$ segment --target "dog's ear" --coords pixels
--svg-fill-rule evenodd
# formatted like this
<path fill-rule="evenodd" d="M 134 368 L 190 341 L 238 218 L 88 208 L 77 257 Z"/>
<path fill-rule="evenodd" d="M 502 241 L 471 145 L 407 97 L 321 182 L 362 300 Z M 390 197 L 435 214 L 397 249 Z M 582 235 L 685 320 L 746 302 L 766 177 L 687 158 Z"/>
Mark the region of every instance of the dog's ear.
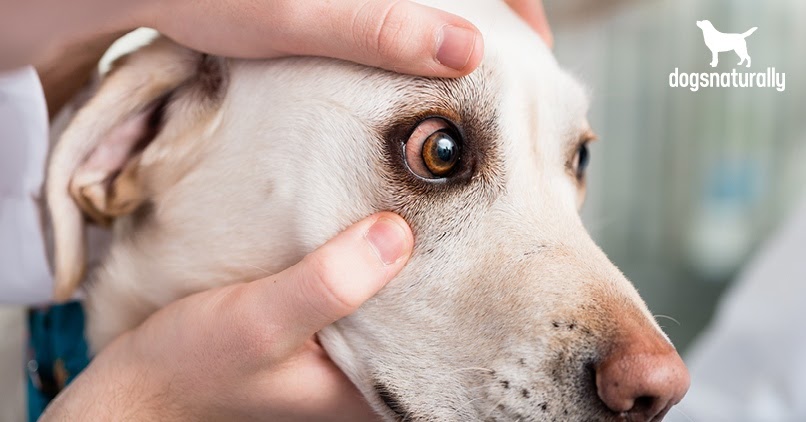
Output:
<path fill-rule="evenodd" d="M 77 288 L 84 275 L 86 263 L 85 224 L 86 219 L 107 227 L 117 217 L 133 212 L 152 196 L 158 194 L 159 187 L 176 181 L 194 163 L 193 142 L 201 137 L 197 129 L 212 120 L 226 88 L 226 63 L 223 59 L 209 56 L 186 49 L 165 38 L 159 38 L 150 44 L 118 60 L 102 82 L 97 92 L 75 116 L 52 151 L 46 181 L 47 199 L 54 236 L 54 254 L 55 300 L 68 300 Z M 160 173 L 160 180 L 149 180 L 149 176 L 158 165 L 170 170 Z"/>

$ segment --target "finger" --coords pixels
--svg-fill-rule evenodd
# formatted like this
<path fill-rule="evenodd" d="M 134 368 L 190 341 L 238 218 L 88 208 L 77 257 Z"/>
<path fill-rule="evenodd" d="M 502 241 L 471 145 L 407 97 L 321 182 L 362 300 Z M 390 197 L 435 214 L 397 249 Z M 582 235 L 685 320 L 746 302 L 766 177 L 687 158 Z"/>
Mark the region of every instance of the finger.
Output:
<path fill-rule="evenodd" d="M 376 421 L 380 420 L 356 387 L 334 363 L 320 346 L 312 344 L 312 338 L 293 359 L 275 367 L 271 376 L 260 378 L 260 391 L 271 391 L 274 403 L 265 416 L 265 420 L 351 422 L 360 421 Z"/>
<path fill-rule="evenodd" d="M 464 19 L 446 12 L 405 0 L 344 0 L 333 2 L 293 2 L 276 18 L 278 39 L 276 46 L 291 54 L 317 55 L 339 58 L 404 73 L 428 76 L 455 77 L 467 74 L 477 67 L 483 56 L 483 43 L 481 34 L 476 27 Z"/>
<path fill-rule="evenodd" d="M 541 0 L 505 0 L 507 4 L 539 34 L 551 49 L 553 46 L 553 36 L 546 16 L 544 7 Z"/>
<path fill-rule="evenodd" d="M 365 301 L 373 296 L 401 270 L 410 256 L 413 246 L 413 238 L 409 227 L 401 217 L 391 213 L 380 213 L 355 224 L 307 256 L 299 263 L 275 276 L 251 283 L 249 288 L 252 292 L 246 294 L 254 306 L 264 313 L 273 326 L 281 329 L 282 333 L 275 333 L 274 353 L 279 355 L 297 348 L 322 328 L 356 311 Z"/>

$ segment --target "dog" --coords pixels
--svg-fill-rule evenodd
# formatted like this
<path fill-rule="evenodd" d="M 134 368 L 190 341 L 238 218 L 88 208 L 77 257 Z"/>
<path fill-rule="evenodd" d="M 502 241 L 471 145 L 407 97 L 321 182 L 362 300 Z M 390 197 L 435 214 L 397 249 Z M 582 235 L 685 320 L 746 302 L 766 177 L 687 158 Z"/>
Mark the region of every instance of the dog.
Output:
<path fill-rule="evenodd" d="M 729 34 L 718 31 L 709 20 L 696 21 L 696 25 L 701 28 L 706 46 L 711 50 L 712 56 L 711 66 L 716 67 L 718 63 L 718 53 L 726 51 L 734 50 L 741 59 L 738 65 L 742 65 L 747 60 L 746 67 L 751 67 L 751 58 L 747 51 L 746 38 L 757 30 L 756 26 L 741 34 Z"/>
<path fill-rule="evenodd" d="M 589 237 L 578 214 L 585 195 L 586 170 L 593 133 L 585 117 L 588 101 L 581 85 L 561 69 L 542 40 L 501 1 L 429 1 L 427 2 L 475 22 L 485 36 L 485 60 L 472 74 L 455 80 L 409 76 L 327 58 L 297 57 L 269 60 L 236 60 L 204 55 L 162 38 L 118 60 L 90 100 L 77 113 L 51 152 L 46 191 L 54 234 L 56 291 L 59 298 L 69 298 L 85 274 L 84 230 L 87 220 L 112 229 L 110 250 L 85 284 L 89 342 L 95 351 L 174 300 L 204 289 L 261 278 L 294 264 L 345 227 L 376 211 L 389 210 L 404 216 L 416 236 L 413 257 L 401 273 L 371 301 L 318 334 L 323 347 L 385 421 L 658 421 L 685 395 L 690 379 L 681 359 L 634 288 Z M 455 154 L 433 154 L 435 136 Z"/>

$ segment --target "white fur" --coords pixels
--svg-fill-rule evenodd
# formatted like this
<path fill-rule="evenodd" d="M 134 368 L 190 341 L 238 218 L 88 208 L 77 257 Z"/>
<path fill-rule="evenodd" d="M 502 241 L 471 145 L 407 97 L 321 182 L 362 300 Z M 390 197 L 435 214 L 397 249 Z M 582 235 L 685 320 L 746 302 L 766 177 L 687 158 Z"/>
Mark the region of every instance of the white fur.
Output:
<path fill-rule="evenodd" d="M 417 243 L 413 259 L 390 285 L 353 315 L 325 329 L 319 336 L 328 353 L 387 421 L 395 418 L 377 394 L 379 382 L 399 397 L 412 419 L 437 421 L 516 420 L 518 414 L 533 420 L 616 420 L 602 407 L 583 369 L 622 335 L 623 326 L 668 347 L 667 341 L 633 287 L 590 239 L 577 215 L 584 189 L 567 168 L 576 141 L 589 130 L 585 117 L 587 102 L 582 88 L 557 66 L 547 47 L 500 1 L 474 2 L 433 2 L 477 22 L 485 35 L 486 57 L 482 67 L 467 78 L 451 82 L 431 81 L 327 59 L 297 58 L 269 61 L 228 61 L 226 93 L 220 100 L 201 101 L 196 93 L 180 94 L 170 106 L 162 131 L 139 159 L 149 205 L 147 216 L 123 215 L 115 219 L 113 245 L 88 290 L 89 336 L 96 349 L 174 299 L 211 287 L 258 278 L 290 266 L 351 223 L 379 210 L 399 211 L 414 227 Z M 493 148 L 479 159 L 473 178 L 442 193 L 406 194 L 405 170 L 390 164 L 385 153 L 390 146 L 380 129 L 394 123 L 406 109 L 427 111 L 437 106 L 489 120 L 491 137 L 472 141 Z M 99 107 L 108 93 L 129 89 L 134 76 L 173 63 L 188 63 L 188 54 L 160 45 L 135 54 L 114 71 L 93 101 L 81 111 L 54 154 L 49 189 L 57 204 L 55 226 L 72 213 L 64 197 L 71 169 L 81 168 L 79 156 L 91 149 L 79 129 L 131 105 Z"/>

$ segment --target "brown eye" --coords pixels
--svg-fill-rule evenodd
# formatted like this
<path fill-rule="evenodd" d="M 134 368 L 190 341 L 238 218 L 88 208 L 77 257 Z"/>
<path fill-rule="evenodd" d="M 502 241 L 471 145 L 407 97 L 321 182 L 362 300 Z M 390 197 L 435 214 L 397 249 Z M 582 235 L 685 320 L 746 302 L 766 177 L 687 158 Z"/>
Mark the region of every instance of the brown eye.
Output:
<path fill-rule="evenodd" d="M 441 118 L 430 118 L 419 124 L 405 144 L 405 156 L 406 162 L 413 173 L 425 179 L 441 179 L 450 176 L 457 166 L 461 152 L 460 138 L 457 132 L 451 124 Z"/>

